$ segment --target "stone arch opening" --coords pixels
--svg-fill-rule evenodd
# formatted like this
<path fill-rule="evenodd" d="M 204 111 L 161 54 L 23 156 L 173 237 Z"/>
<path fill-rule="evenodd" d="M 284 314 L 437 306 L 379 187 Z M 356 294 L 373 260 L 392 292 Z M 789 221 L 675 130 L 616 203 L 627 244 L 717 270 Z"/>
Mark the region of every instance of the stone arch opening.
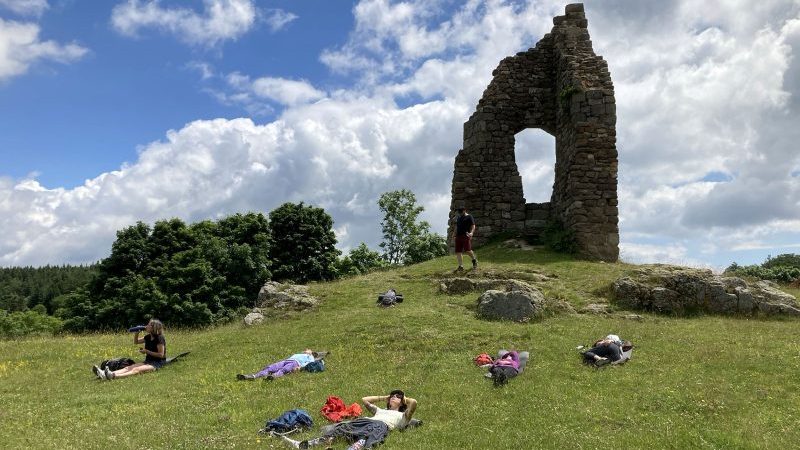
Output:
<path fill-rule="evenodd" d="M 522 180 L 524 200 L 528 203 L 545 203 L 550 201 L 552 195 L 555 177 L 556 149 L 555 137 L 541 129 L 529 128 L 518 132 L 515 136 L 515 157 L 518 170 Z"/>

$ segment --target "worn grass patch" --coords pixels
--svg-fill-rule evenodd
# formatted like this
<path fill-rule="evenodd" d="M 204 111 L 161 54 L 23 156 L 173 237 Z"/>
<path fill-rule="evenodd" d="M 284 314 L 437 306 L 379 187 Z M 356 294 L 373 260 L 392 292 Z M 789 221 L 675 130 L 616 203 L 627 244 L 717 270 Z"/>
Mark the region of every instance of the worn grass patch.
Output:
<path fill-rule="evenodd" d="M 348 402 L 401 387 L 420 402 L 417 417 L 425 421 L 424 427 L 390 435 L 386 449 L 604 448 L 790 448 L 800 441 L 797 419 L 800 408 L 800 323 L 796 320 L 755 320 L 703 316 L 684 319 L 645 315 L 643 321 L 629 321 L 617 317 L 583 316 L 556 317 L 529 324 L 477 321 L 472 310 L 478 295 L 448 296 L 439 293 L 437 279 L 449 275 L 455 264 L 453 258 L 443 258 L 418 265 L 335 282 L 312 285 L 311 292 L 325 299 L 321 308 L 314 312 L 270 319 L 252 329 L 236 324 L 204 330 L 167 329 L 168 352 L 193 351 L 189 357 L 156 373 L 110 382 L 94 381 L 89 365 L 113 356 L 139 357 L 127 334 L 101 334 L 0 342 L 0 441 L 2 448 L 286 448 L 281 443 L 256 434 L 266 420 L 296 406 L 309 410 L 318 425 L 325 422 L 319 412 L 328 395 L 338 395 Z M 534 271 L 553 276 L 539 285 L 548 295 L 563 297 L 577 307 L 605 299 L 611 281 L 636 266 L 585 262 L 540 250 L 524 251 L 493 246 L 478 250 L 482 271 Z M 307 346 L 331 351 L 325 373 L 302 373 L 274 381 L 236 382 L 235 373 L 250 372 Z M 633 360 L 624 366 L 595 370 L 581 366 L 575 347 L 612 331 L 637 344 Z M 503 389 L 495 389 L 470 360 L 480 351 L 494 352 L 501 347 L 532 351 L 528 369 Z M 405 295 L 405 303 L 385 310 L 373 306 L 378 293 L 393 287 Z"/>

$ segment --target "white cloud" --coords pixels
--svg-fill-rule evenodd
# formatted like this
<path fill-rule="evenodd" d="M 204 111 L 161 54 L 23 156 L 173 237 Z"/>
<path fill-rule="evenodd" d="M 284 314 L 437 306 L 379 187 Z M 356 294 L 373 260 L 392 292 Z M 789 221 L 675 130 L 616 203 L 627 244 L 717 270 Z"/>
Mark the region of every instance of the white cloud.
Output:
<path fill-rule="evenodd" d="M 74 43 L 64 45 L 51 40 L 43 41 L 39 38 L 40 28 L 37 24 L 4 20 L 0 17 L 0 81 L 24 74 L 34 64 L 41 61 L 53 61 L 61 63 L 70 63 L 78 60 L 88 52 L 86 48 Z"/>
<path fill-rule="evenodd" d="M 47 0 L 0 0 L 0 8 L 7 9 L 19 15 L 36 16 L 40 16 L 43 12 L 49 8 Z"/>
<path fill-rule="evenodd" d="M 302 104 L 320 100 L 326 97 L 325 93 L 315 88 L 305 80 L 291 80 L 282 78 L 266 77 L 259 78 L 251 81 L 249 77 L 235 72 L 226 77 L 228 84 L 234 89 L 240 93 L 244 93 L 248 94 L 248 101 L 252 96 L 276 102 L 282 105 L 290 106 Z"/>
<path fill-rule="evenodd" d="M 248 119 L 197 121 L 168 133 L 165 140 L 149 144 L 141 150 L 138 160 L 116 171 L 103 174 L 74 189 L 47 189 L 32 179 L 15 182 L 5 179 L 0 185 L 0 228 L 13 231 L 0 236 L 0 265 L 44 264 L 48 261 L 88 262 L 107 255 L 116 230 L 140 220 L 151 222 L 162 218 L 175 216 L 191 221 L 249 210 L 269 211 L 287 200 L 322 206 L 335 217 L 344 248 L 362 241 L 375 242 L 379 231 L 375 204 L 381 192 L 414 185 L 422 191 L 444 190 L 448 182 L 446 178 L 428 179 L 427 174 L 444 172 L 451 162 L 435 155 L 445 155 L 452 146 L 426 148 L 430 158 L 418 162 L 414 167 L 398 168 L 396 161 L 419 157 L 418 150 L 426 141 L 424 123 L 444 120 L 456 125 L 461 113 L 438 103 L 402 110 L 389 108 L 386 103 L 369 99 L 325 100 L 327 101 L 290 110 L 281 120 L 259 126 Z M 401 131 L 397 125 L 408 123 L 416 124 Z"/>
<path fill-rule="evenodd" d="M 272 32 L 276 32 L 286 27 L 290 23 L 298 18 L 298 16 L 292 13 L 278 9 L 265 11 L 265 20 Z"/>
<path fill-rule="evenodd" d="M 224 41 L 235 40 L 249 31 L 256 24 L 257 10 L 252 0 L 204 0 L 204 10 L 202 14 L 187 8 L 163 8 L 157 0 L 129 0 L 114 7 L 111 18 L 112 25 L 120 34 L 136 37 L 142 28 L 155 28 L 175 35 L 182 41 L 194 45 L 214 46 Z"/>
<path fill-rule="evenodd" d="M 680 243 L 673 243 L 661 245 L 651 244 L 641 244 L 622 242 L 620 245 L 620 259 L 625 262 L 632 263 L 648 263 L 655 262 L 702 268 L 713 268 L 710 264 L 690 257 L 686 246 Z M 717 272 L 721 269 L 717 267 Z"/>

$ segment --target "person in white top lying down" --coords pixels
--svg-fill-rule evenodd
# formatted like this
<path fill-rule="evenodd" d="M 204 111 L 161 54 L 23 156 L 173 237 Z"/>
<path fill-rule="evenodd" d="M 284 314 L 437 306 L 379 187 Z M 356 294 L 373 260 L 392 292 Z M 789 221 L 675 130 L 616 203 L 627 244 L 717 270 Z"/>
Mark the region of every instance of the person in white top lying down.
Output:
<path fill-rule="evenodd" d="M 403 390 L 394 390 L 388 395 L 363 397 L 362 402 L 367 410 L 374 414 L 370 418 L 361 418 L 324 427 L 322 436 L 311 440 L 297 441 L 282 437 L 294 447 L 304 449 L 318 445 L 329 445 L 337 438 L 343 438 L 352 444 L 349 449 L 354 450 L 367 449 L 383 442 L 391 430 L 404 428 L 408 426 L 417 407 L 417 400 L 405 396 Z M 386 401 L 386 409 L 378 407 L 375 403 Z"/>

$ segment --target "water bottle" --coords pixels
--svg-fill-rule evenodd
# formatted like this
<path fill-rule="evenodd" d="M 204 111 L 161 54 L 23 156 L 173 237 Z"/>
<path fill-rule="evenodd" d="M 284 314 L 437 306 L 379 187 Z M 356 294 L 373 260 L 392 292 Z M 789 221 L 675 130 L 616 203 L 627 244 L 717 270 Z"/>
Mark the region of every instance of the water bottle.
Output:
<path fill-rule="evenodd" d="M 137 326 L 130 327 L 128 330 L 128 332 L 138 332 L 143 331 L 147 328 L 146 327 L 145 325 L 135 325 Z"/>

